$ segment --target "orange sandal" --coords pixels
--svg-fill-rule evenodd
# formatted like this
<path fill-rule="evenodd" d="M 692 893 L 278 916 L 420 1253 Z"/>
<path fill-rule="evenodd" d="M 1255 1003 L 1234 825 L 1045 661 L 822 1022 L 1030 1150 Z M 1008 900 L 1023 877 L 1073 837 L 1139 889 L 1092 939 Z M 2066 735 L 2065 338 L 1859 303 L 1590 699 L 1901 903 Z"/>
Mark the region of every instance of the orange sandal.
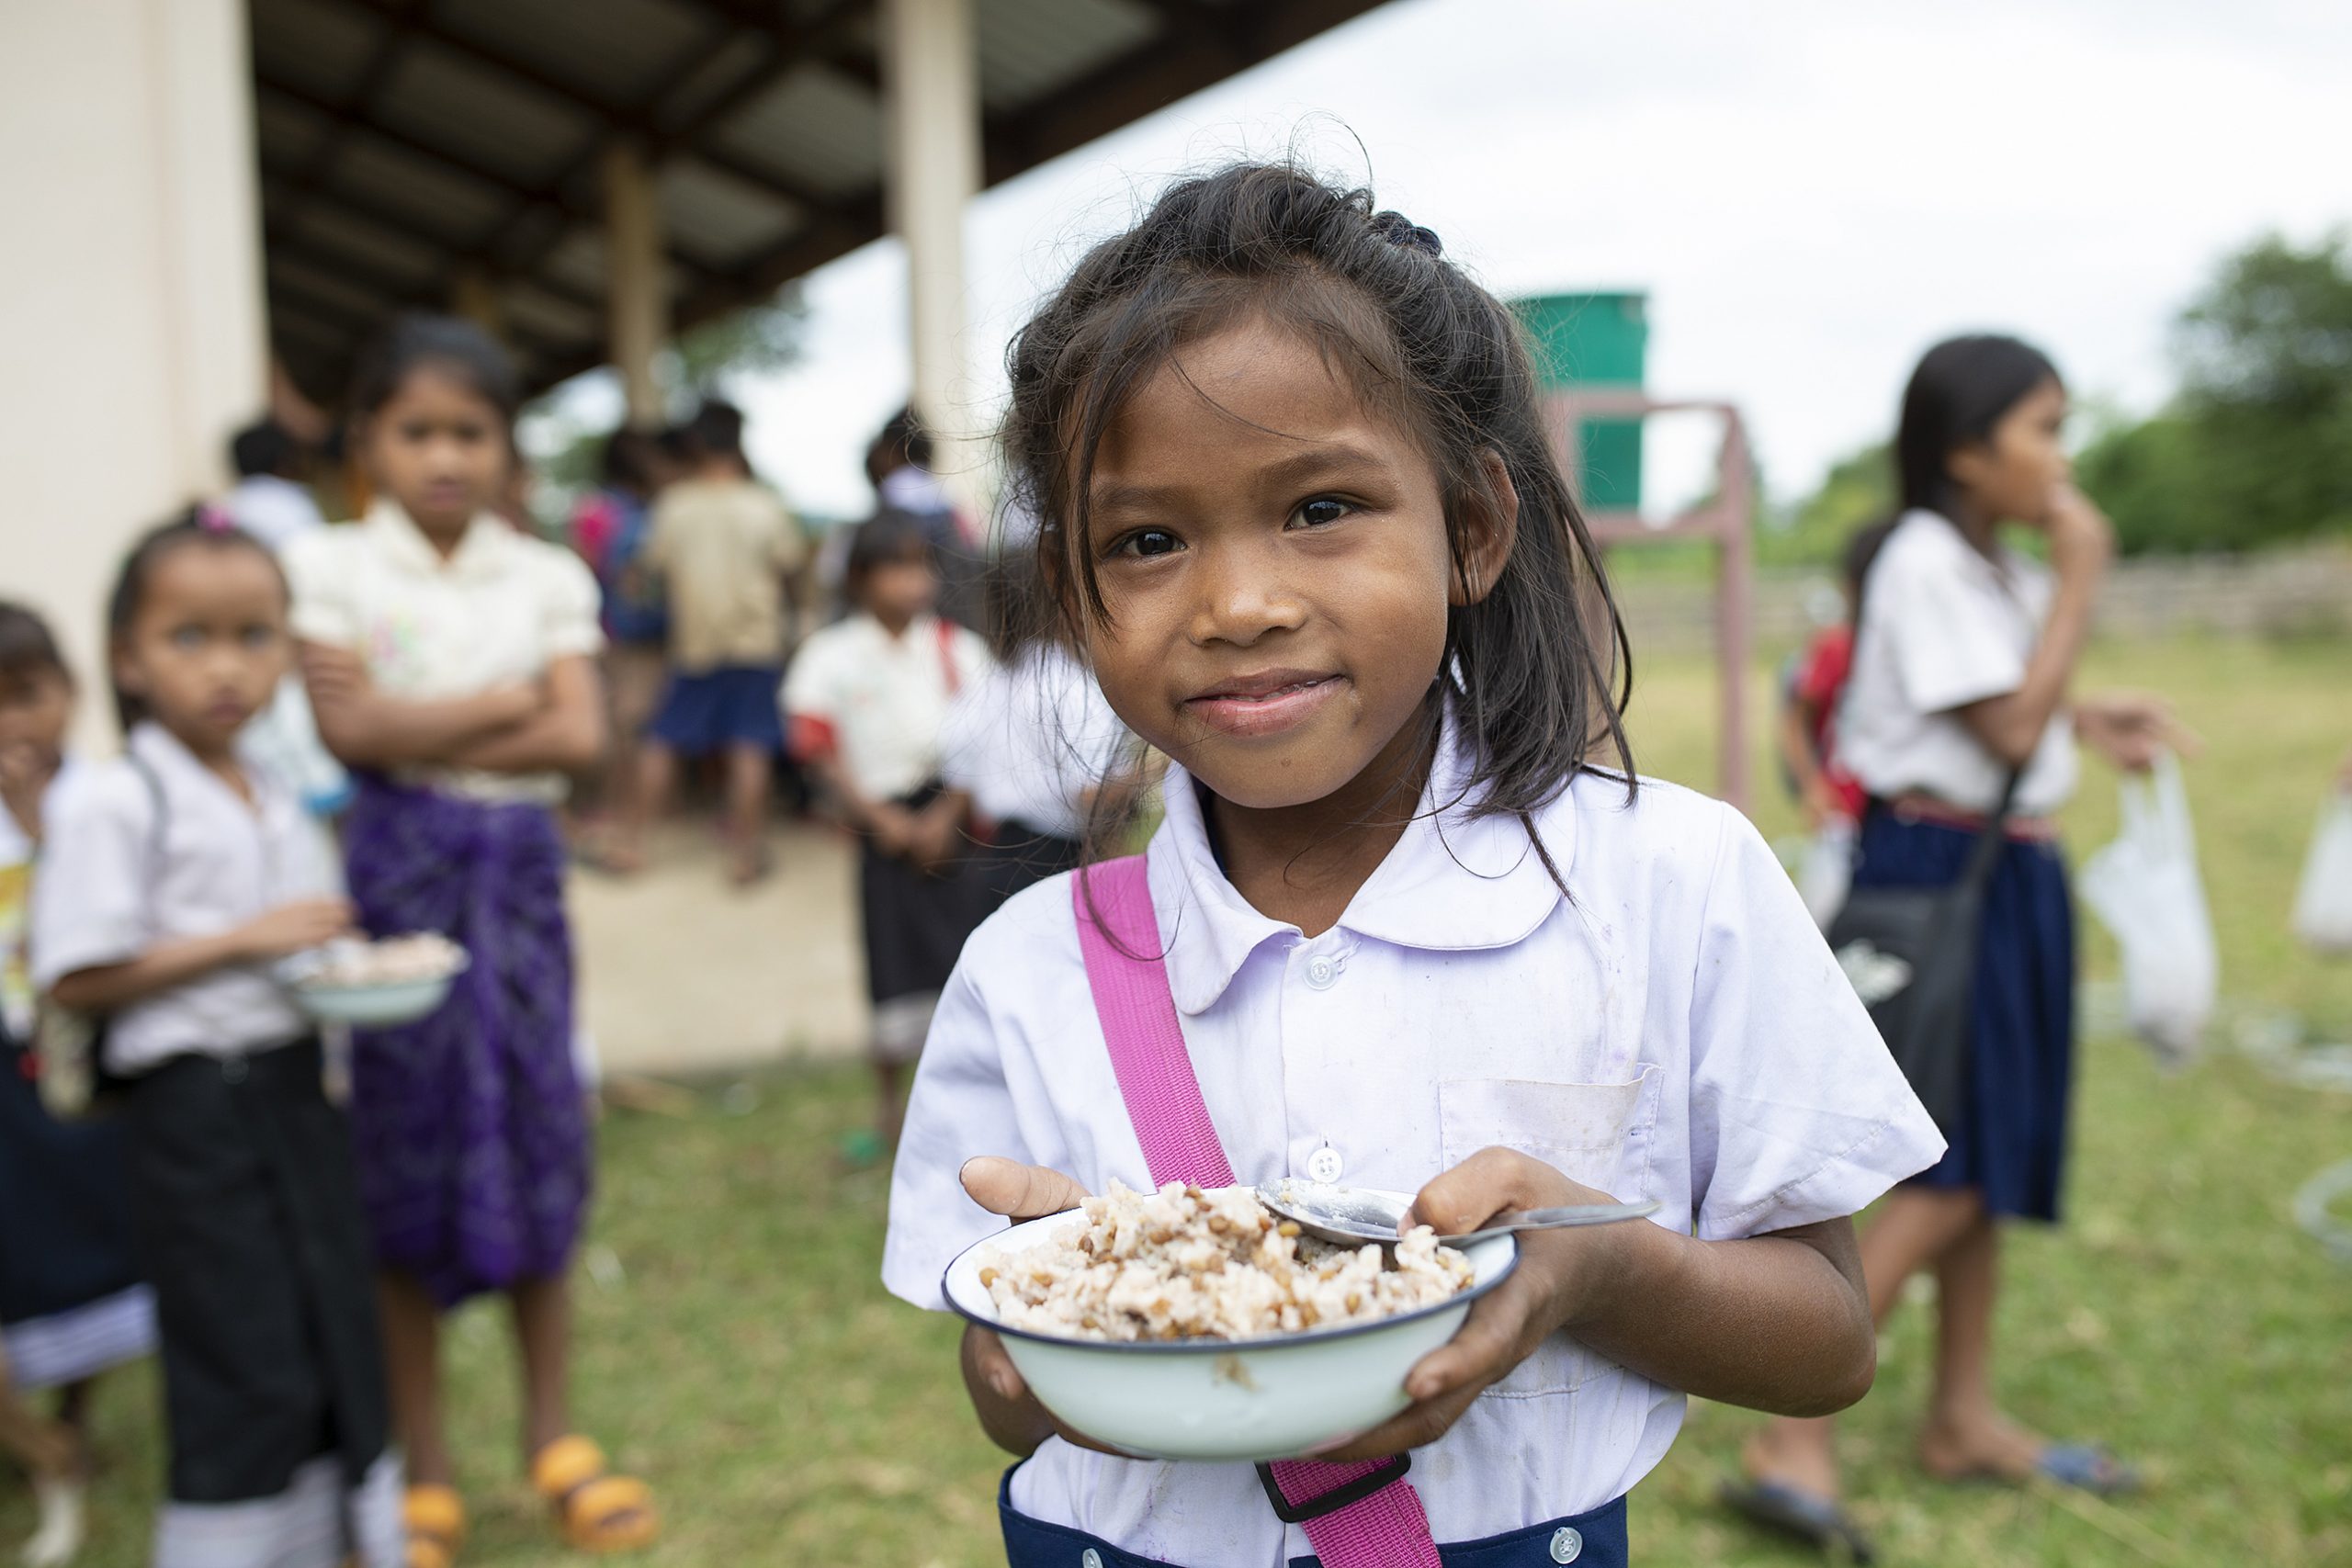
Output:
<path fill-rule="evenodd" d="M 575 1549 L 598 1553 L 634 1550 L 650 1544 L 660 1532 L 650 1490 L 640 1479 L 610 1473 L 605 1453 L 591 1438 L 574 1433 L 548 1444 L 531 1461 L 531 1479 L 535 1489 L 556 1507 L 563 1539 Z"/>
<path fill-rule="evenodd" d="M 466 1512 L 461 1498 L 452 1486 L 423 1483 L 406 1489 L 402 1506 L 402 1520 L 406 1538 L 405 1568 L 451 1568 L 466 1532 Z"/>

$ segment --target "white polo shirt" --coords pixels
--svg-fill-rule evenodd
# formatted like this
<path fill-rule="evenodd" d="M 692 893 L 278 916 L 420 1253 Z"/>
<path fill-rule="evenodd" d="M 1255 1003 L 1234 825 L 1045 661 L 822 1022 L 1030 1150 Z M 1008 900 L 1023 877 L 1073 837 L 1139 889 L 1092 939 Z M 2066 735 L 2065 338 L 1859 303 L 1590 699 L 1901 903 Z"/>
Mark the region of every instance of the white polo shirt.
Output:
<path fill-rule="evenodd" d="M 974 632 L 934 615 L 920 615 L 895 637 L 872 615 L 861 612 L 812 634 L 794 655 L 783 682 L 780 701 L 798 748 L 829 747 L 859 791 L 877 802 L 909 795 L 938 776 L 942 761 L 942 739 L 950 707 L 958 694 L 979 682 L 993 664 L 985 644 Z"/>
<path fill-rule="evenodd" d="M 1917 791 L 1971 811 L 1991 811 L 2008 772 L 1953 709 L 2019 690 L 2048 617 L 2054 588 L 2048 571 L 2029 558 L 2005 547 L 1991 559 L 1972 547 L 1952 522 L 1931 511 L 1915 509 L 1900 519 L 1868 573 L 1849 677 L 1836 722 L 1839 760 L 1872 795 L 1888 798 Z M 2070 721 L 2062 708 L 2046 727 L 2022 776 L 2014 807 L 2019 815 L 2048 815 L 2071 796 L 2078 770 Z"/>
<path fill-rule="evenodd" d="M 127 749 L 153 775 L 153 786 L 129 758 L 80 766 L 62 777 L 44 798 L 45 837 L 31 892 L 30 947 L 34 984 L 44 993 L 66 974 L 128 961 L 164 941 L 216 935 L 296 899 L 336 896 L 343 890 L 337 861 L 322 829 L 286 786 L 259 767 L 246 770 L 255 798 L 249 805 L 161 727 L 149 722 L 133 728 Z M 294 1041 L 312 1028 L 262 964 L 221 968 L 123 1009 L 109 1018 L 107 1066 L 134 1076 L 180 1055 L 233 1055 Z M 157 791 L 164 814 L 158 834 Z"/>
<path fill-rule="evenodd" d="M 1628 808 L 1620 780 L 1584 777 L 1536 819 L 1570 893 L 1564 900 L 1516 820 L 1427 814 L 1410 828 L 1330 931 L 1310 941 L 1243 901 L 1215 863 L 1192 779 L 1171 767 L 1148 864 L 1172 989 L 1207 1106 L 1240 1182 L 1300 1175 L 1411 1191 L 1483 1146 L 1513 1146 L 1622 1200 L 1658 1199 L 1657 1223 L 1709 1239 L 1743 1237 L 1850 1213 L 1939 1156 L 1943 1143 L 1895 1067 L 1783 872 L 1746 818 L 1719 802 L 1649 781 Z M 961 1194 L 956 1172 L 971 1156 L 995 1154 L 1065 1170 L 1091 1189 L 1149 1181 L 1090 998 L 1066 875 L 1021 894 L 976 932 L 943 997 L 916 1081 L 893 1181 L 883 1279 L 904 1300 L 938 1309 L 940 1274 L 953 1255 L 1003 1226 Z M 1439 1541 L 1468 1541 L 1600 1506 L 1628 1491 L 1668 1450 L 1685 1399 L 1558 1336 L 1480 1399 L 1442 1439 L 1416 1454 L 1413 1476 Z M 1015 1507 L 1158 1561 L 1274 1568 L 1312 1548 L 1273 1517 L 1251 1467 L 1114 1459 L 1050 1438 L 1012 1482 Z M 1452 799 L 1461 767 L 1442 750 L 1425 804 Z"/>
<path fill-rule="evenodd" d="M 1086 794 L 1114 772 L 1128 733 L 1089 671 L 1067 651 L 1049 644 L 1025 649 L 1012 664 L 994 668 L 957 694 L 947 717 L 942 742 L 942 775 L 951 786 L 970 793 L 978 814 L 995 822 L 1017 821 L 1036 831 L 1073 840 L 1083 837 Z"/>
<path fill-rule="evenodd" d="M 494 687 L 537 681 L 560 658 L 597 653 L 603 646 L 599 590 L 590 569 L 570 550 L 527 536 L 491 513 L 477 518 L 446 559 L 396 502 L 379 498 L 356 525 L 314 530 L 288 545 L 283 559 L 293 591 L 292 629 L 300 638 L 359 653 L 378 691 L 393 697 L 424 702 L 468 697 Z M 477 799 L 560 802 L 568 785 L 560 773 L 511 774 L 433 767 L 402 770 L 403 779 Z"/>

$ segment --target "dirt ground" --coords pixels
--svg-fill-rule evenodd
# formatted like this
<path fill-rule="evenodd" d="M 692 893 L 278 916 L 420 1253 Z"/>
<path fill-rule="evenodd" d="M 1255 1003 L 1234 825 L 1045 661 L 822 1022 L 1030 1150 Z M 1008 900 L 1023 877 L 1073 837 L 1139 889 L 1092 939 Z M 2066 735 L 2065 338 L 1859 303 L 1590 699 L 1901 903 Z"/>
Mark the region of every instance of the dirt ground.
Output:
<path fill-rule="evenodd" d="M 684 1075 L 766 1066 L 796 1058 L 852 1055 L 863 1046 L 868 1019 L 855 932 L 854 858 L 845 839 L 823 827 L 797 822 L 773 830 L 777 872 L 754 888 L 738 891 L 727 883 L 718 845 L 707 824 L 681 819 L 656 835 L 650 870 L 628 880 L 576 869 L 571 880 L 571 908 L 578 941 L 582 1015 L 605 1075 Z"/>

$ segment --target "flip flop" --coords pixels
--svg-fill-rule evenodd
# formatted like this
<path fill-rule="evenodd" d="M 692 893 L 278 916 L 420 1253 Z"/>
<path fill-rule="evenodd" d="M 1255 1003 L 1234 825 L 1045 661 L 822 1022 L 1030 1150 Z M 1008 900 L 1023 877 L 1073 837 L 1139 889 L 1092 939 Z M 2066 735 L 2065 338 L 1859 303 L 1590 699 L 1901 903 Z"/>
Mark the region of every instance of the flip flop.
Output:
<path fill-rule="evenodd" d="M 419 1484 L 407 1488 L 402 1504 L 406 1568 L 451 1568 L 467 1531 L 466 1511 L 459 1495 L 449 1485 Z"/>
<path fill-rule="evenodd" d="M 1834 1561 L 1867 1564 L 1875 1562 L 1874 1551 L 1867 1538 L 1837 1502 L 1776 1481 L 1750 1479 L 1724 1483 L 1717 1493 L 1721 1505 L 1753 1523 L 1811 1545 Z"/>
<path fill-rule="evenodd" d="M 652 1543 L 660 1530 L 650 1491 L 640 1480 L 610 1472 L 603 1450 L 590 1438 L 575 1434 L 556 1439 L 539 1451 L 530 1464 L 532 1485 L 556 1510 L 560 1536 L 574 1549 L 593 1553 L 634 1551 Z"/>
<path fill-rule="evenodd" d="M 2037 1480 L 2104 1498 L 2128 1495 L 2140 1489 L 2143 1481 L 2138 1472 L 2098 1444 L 2073 1442 L 2047 1444 L 2037 1456 L 2028 1477 L 2018 1478 L 1990 1469 L 1973 1470 L 1939 1478 L 1961 1483 L 2022 1484 Z"/>

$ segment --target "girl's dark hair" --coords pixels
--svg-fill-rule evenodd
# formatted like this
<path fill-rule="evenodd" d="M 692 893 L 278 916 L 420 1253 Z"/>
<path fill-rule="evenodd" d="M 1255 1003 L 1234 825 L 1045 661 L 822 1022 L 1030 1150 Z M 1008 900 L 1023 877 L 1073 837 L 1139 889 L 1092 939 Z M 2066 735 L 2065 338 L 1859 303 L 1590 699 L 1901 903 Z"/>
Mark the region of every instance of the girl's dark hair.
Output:
<path fill-rule="evenodd" d="M 616 428 L 606 440 L 599 458 L 599 479 L 605 487 L 625 489 L 640 497 L 647 495 L 652 488 L 652 479 L 662 456 L 658 434 L 629 426 Z"/>
<path fill-rule="evenodd" d="M 38 612 L 14 602 L 0 601 L 0 678 L 22 682 L 44 673 L 54 673 L 70 681 L 72 676 L 51 628 Z"/>
<path fill-rule="evenodd" d="M 1958 497 L 1947 466 L 1953 452 L 1988 439 L 2002 418 L 2041 382 L 2061 380 L 2053 363 L 2041 351 L 2011 336 L 1973 333 L 1941 342 L 1925 353 L 1905 389 L 1894 452 L 1901 510 L 1924 509 L 1952 516 Z"/>
<path fill-rule="evenodd" d="M 146 592 L 158 564 L 168 556 L 188 548 L 250 551 L 268 564 L 284 590 L 287 581 L 274 554 L 260 541 L 233 524 L 224 511 L 212 505 L 192 505 L 172 519 L 149 530 L 135 542 L 120 566 L 107 601 L 109 681 L 119 723 L 125 733 L 149 716 L 145 702 L 113 681 L 111 654 L 128 639 L 144 602 Z"/>
<path fill-rule="evenodd" d="M 1452 607 L 1437 677 L 1458 712 L 1470 768 L 1463 796 L 1473 814 L 1530 817 L 1603 753 L 1634 789 L 1631 750 L 1620 718 L 1631 691 L 1631 652 L 1600 558 L 1548 438 L 1532 367 L 1512 312 L 1442 255 L 1437 235 L 1374 205 L 1369 190 L 1340 188 L 1288 164 L 1239 164 L 1170 186 L 1133 229 L 1095 247 L 1015 338 L 1007 355 L 1012 399 L 1001 433 L 1017 500 L 1040 520 L 1038 566 L 1074 643 L 1086 624 L 1109 620 L 1090 544 L 1089 493 L 1102 440 L 1122 404 L 1178 349 L 1256 313 L 1308 339 L 1368 403 L 1418 436 L 1438 472 L 1454 572 L 1466 580 L 1470 520 L 1498 499 L 1487 465 L 1498 456 L 1519 499 L 1516 543 L 1490 592 L 1477 603 Z"/>
<path fill-rule="evenodd" d="M 390 400 L 410 376 L 426 367 L 453 378 L 492 404 L 511 429 L 523 396 L 517 373 L 508 353 L 482 328 L 460 317 L 413 310 L 398 316 L 367 345 L 357 359 L 348 398 L 348 412 L 358 418 L 374 414 Z"/>
<path fill-rule="evenodd" d="M 918 518 L 905 512 L 886 509 L 855 528 L 844 570 L 845 581 L 854 587 L 878 567 L 893 562 L 918 559 L 936 568 L 936 552 L 932 539 Z"/>

